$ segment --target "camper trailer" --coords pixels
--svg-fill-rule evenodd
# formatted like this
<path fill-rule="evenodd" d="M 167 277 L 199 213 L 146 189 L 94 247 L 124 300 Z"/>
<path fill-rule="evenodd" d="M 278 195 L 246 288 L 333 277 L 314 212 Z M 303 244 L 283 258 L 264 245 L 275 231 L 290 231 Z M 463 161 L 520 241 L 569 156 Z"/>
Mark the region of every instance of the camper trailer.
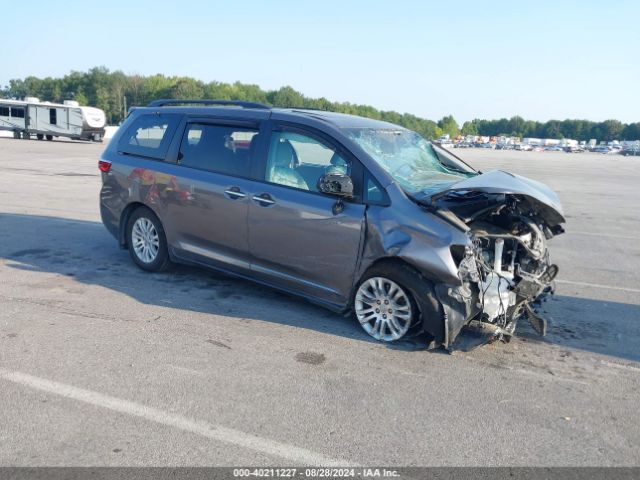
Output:
<path fill-rule="evenodd" d="M 21 101 L 0 99 L 0 130 L 8 130 L 13 132 L 14 138 L 30 139 L 33 135 L 40 140 L 44 139 L 51 140 L 55 137 L 65 137 L 77 140 L 103 141 L 106 121 L 104 112 L 98 108 L 83 106 L 74 101 L 66 101 L 62 104 L 40 102 L 38 98 L 28 97 Z"/>

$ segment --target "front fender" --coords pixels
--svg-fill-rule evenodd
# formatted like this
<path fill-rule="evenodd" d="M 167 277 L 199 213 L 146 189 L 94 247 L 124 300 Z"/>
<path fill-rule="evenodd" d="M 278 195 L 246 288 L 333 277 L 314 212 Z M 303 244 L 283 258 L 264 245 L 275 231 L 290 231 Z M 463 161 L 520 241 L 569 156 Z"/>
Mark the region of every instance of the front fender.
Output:
<path fill-rule="evenodd" d="M 465 246 L 469 245 L 470 240 L 466 233 L 442 218 L 430 212 L 409 200 L 403 193 L 399 192 L 395 196 L 390 193 L 392 200 L 391 206 L 370 205 L 366 211 L 366 223 L 362 257 L 356 277 L 358 279 L 376 261 L 382 258 L 398 258 L 406 262 L 435 283 L 461 284 L 456 263 L 450 250 L 453 245 Z"/>

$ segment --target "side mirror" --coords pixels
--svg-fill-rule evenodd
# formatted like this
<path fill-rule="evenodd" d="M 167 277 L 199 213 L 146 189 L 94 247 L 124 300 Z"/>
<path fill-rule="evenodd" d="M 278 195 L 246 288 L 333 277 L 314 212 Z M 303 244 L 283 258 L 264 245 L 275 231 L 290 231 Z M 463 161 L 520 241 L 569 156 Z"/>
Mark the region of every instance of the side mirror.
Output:
<path fill-rule="evenodd" d="M 320 177 L 318 184 L 318 190 L 323 193 L 334 195 L 343 198 L 352 198 L 354 189 L 353 183 L 351 179 L 348 175 L 337 173 L 329 173 Z"/>

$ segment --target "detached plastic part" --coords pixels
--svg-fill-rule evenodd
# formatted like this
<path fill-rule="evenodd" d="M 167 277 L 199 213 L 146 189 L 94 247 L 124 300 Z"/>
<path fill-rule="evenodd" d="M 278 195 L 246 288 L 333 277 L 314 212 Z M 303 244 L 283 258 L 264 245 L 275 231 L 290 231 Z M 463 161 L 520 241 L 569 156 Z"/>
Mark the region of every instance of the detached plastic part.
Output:
<path fill-rule="evenodd" d="M 451 346 L 447 350 L 451 353 L 458 351 L 468 352 L 480 346 L 498 341 L 502 341 L 508 343 L 513 335 L 515 330 L 515 323 L 511 322 L 504 327 L 500 327 L 496 325 L 476 320 L 471 320 L 462 330 Z"/>
<path fill-rule="evenodd" d="M 536 313 L 531 306 L 527 303 L 524 307 L 526 314 L 528 320 L 533 329 L 541 336 L 545 336 L 547 332 L 547 321 Z"/>

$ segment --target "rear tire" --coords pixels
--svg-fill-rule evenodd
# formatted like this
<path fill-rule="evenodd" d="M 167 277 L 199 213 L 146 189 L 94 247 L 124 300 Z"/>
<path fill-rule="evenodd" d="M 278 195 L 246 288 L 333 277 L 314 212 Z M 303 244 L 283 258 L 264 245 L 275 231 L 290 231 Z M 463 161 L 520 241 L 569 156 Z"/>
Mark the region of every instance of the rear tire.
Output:
<path fill-rule="evenodd" d="M 145 207 L 139 207 L 132 213 L 127 222 L 126 237 L 129 252 L 132 259 L 140 269 L 151 272 L 159 272 L 167 269 L 171 263 L 168 254 L 168 250 L 165 233 L 160 221 L 154 213 L 149 209 Z"/>
<path fill-rule="evenodd" d="M 46 135 L 46 140 L 51 141 L 53 140 L 53 135 Z"/>
<path fill-rule="evenodd" d="M 371 267 L 363 276 L 357 286 L 353 299 L 352 305 L 356 318 L 367 333 L 377 340 L 385 342 L 394 342 L 420 332 L 424 324 L 432 325 L 443 322 L 442 309 L 434 294 L 432 283 L 410 266 L 400 263 L 382 262 Z"/>

